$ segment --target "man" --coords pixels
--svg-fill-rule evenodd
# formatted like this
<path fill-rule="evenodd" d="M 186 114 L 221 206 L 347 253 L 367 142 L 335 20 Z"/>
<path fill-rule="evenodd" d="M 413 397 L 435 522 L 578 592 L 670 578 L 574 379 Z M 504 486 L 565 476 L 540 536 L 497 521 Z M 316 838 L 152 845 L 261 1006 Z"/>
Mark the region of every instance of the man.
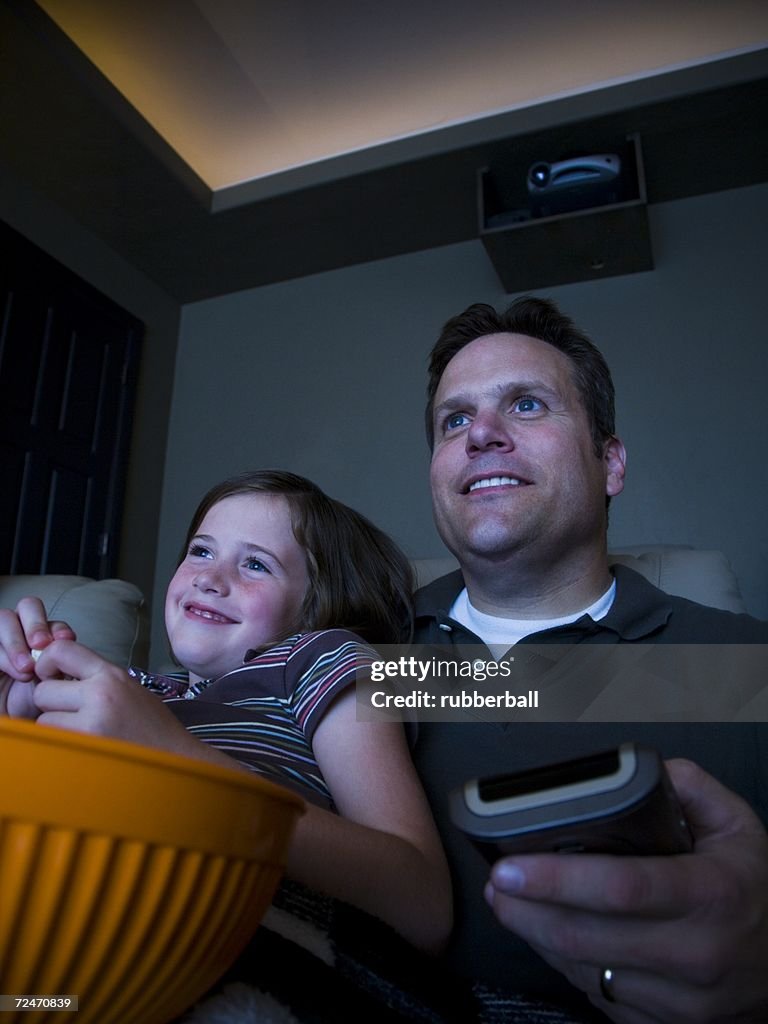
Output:
<path fill-rule="evenodd" d="M 768 820 L 768 742 L 762 723 L 525 723 L 519 715 L 514 722 L 423 722 L 414 756 L 443 834 L 456 879 L 458 924 L 450 955 L 457 968 L 491 985 L 501 985 L 562 1006 L 579 1019 L 634 1024 L 768 1021 L 768 835 L 750 804 Z M 665 595 L 630 570 L 609 568 L 606 539 L 608 502 L 623 490 L 626 455 L 615 433 L 613 383 L 603 356 L 550 302 L 530 298 L 517 301 L 502 315 L 478 303 L 447 323 L 431 354 L 427 415 L 434 513 L 440 536 L 459 561 L 461 571 L 434 582 L 417 594 L 415 641 L 455 645 L 483 643 L 495 653 L 515 643 L 765 644 L 768 625 Z M 693 854 L 661 857 L 543 854 L 503 858 L 490 870 L 448 819 L 446 793 L 468 779 L 595 752 L 629 739 L 654 745 L 667 757 L 691 759 L 668 765 L 696 839 Z"/>

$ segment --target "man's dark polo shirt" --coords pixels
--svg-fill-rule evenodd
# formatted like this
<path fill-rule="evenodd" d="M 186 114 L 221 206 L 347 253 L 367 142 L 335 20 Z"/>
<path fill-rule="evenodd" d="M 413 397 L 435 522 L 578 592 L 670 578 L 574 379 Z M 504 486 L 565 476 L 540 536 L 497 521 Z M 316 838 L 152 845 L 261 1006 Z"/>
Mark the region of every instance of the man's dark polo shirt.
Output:
<path fill-rule="evenodd" d="M 437 820 L 453 872 L 456 904 L 456 929 L 447 955 L 454 969 L 492 985 L 510 988 L 547 1001 L 571 1006 L 587 1019 L 605 1020 L 564 979 L 540 960 L 524 943 L 498 925 L 482 897 L 489 867 L 471 843 L 449 823 L 447 793 L 470 778 L 522 769 L 554 760 L 563 760 L 606 749 L 630 739 L 656 747 L 665 757 L 688 757 L 742 796 L 768 823 L 768 726 L 762 722 L 533 722 L 515 721 L 420 722 L 414 759 Z M 615 566 L 616 598 L 606 617 L 596 622 L 586 615 L 574 623 L 525 638 L 520 644 L 626 644 L 768 644 L 768 623 L 707 607 L 663 593 L 627 567 Z M 455 651 L 465 644 L 482 645 L 480 640 L 446 614 L 464 584 L 460 571 L 439 579 L 416 593 L 415 642 L 453 646 Z"/>

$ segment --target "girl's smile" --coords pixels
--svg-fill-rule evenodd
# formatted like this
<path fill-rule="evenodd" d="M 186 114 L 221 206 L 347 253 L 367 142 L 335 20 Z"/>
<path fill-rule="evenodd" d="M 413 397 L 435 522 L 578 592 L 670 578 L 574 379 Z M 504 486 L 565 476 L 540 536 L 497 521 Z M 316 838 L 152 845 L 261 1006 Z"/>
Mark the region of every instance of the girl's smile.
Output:
<path fill-rule="evenodd" d="M 206 514 L 168 588 L 166 600 L 166 627 L 174 655 L 190 672 L 191 681 L 216 677 L 241 665 L 246 651 L 281 639 L 299 629 L 299 614 L 308 582 L 305 553 L 294 536 L 290 509 L 287 500 L 277 494 L 237 494 L 220 500 Z"/>
<path fill-rule="evenodd" d="M 185 613 L 194 618 L 201 618 L 212 623 L 216 623 L 231 624 L 237 621 L 224 615 L 210 608 L 194 603 L 190 603 L 184 606 Z"/>

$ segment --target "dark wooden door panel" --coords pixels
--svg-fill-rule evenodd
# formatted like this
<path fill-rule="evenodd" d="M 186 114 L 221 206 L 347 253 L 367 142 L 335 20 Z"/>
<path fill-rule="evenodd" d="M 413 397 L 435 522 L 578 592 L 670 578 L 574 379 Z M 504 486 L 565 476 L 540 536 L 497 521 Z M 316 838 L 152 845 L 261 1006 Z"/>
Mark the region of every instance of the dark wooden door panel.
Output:
<path fill-rule="evenodd" d="M 3 227 L 0 233 L 5 236 L 2 289 L 4 311 L 0 341 L 0 449 L 3 459 L 3 493 L 0 503 L 0 573 L 74 573 L 97 577 L 114 576 L 142 324 L 10 229 Z"/>

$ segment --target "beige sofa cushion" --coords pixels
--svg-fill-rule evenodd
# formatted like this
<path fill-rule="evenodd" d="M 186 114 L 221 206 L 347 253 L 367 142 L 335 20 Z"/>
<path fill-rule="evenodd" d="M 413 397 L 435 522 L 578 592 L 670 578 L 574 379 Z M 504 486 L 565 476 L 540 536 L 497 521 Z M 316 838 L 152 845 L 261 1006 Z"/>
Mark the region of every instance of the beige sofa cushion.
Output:
<path fill-rule="evenodd" d="M 745 607 L 736 576 L 724 554 L 716 550 L 700 550 L 689 547 L 666 545 L 649 546 L 629 546 L 618 552 L 608 553 L 611 564 L 622 564 L 639 572 L 660 589 L 670 594 L 687 598 L 709 606 L 735 612 L 745 612 Z"/>
<path fill-rule="evenodd" d="M 68 575 L 17 575 L 13 576 L 0 576 L 0 607 L 13 608 L 23 596 L 38 596 L 45 604 L 50 620 L 64 620 L 75 630 L 78 640 L 111 661 L 122 666 L 130 664 L 146 666 L 148 653 L 148 632 L 143 594 L 134 584 L 118 579 L 98 580 Z"/>

